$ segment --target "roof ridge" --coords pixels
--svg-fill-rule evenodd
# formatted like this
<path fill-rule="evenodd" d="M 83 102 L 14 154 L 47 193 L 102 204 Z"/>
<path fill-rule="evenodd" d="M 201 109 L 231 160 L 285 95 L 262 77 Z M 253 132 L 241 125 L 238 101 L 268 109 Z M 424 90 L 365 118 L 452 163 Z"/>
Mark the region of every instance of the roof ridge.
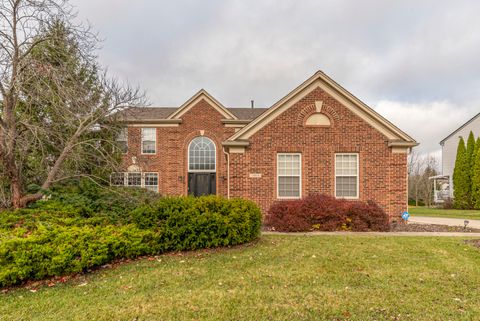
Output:
<path fill-rule="evenodd" d="M 477 113 L 477 114 L 461 125 L 450 134 L 440 141 L 439 145 L 443 145 L 444 142 L 456 133 L 462 129 L 473 121 L 478 117 L 480 116 L 480 113 Z"/>

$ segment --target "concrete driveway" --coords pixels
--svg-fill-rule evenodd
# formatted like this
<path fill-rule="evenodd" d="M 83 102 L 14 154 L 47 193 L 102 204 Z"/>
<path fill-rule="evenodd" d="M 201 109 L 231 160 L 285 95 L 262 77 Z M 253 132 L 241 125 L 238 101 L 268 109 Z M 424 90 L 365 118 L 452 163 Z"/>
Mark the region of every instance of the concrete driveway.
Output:
<path fill-rule="evenodd" d="M 435 224 L 439 225 L 458 226 L 464 226 L 464 223 L 465 219 L 451 218 L 430 217 L 420 216 L 412 216 L 409 218 L 409 222 L 419 224 Z M 475 220 L 467 219 L 469 222 L 468 227 L 473 228 L 479 228 L 480 230 L 480 220 Z"/>

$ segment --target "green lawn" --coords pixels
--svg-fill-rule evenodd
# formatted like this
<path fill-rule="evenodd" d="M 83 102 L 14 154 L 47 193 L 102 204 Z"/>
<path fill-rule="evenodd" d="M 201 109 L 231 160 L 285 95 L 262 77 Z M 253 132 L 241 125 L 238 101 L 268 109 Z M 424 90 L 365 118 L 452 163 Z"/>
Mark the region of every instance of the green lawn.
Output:
<path fill-rule="evenodd" d="M 447 209 L 422 207 L 410 206 L 409 209 L 409 213 L 413 216 L 421 216 L 438 217 L 451 218 L 480 219 L 480 210 L 465 210 Z"/>
<path fill-rule="evenodd" d="M 26 289 L 14 290 L 0 296 L 0 320 L 183 320 L 187 319 L 226 320 L 478 320 L 480 313 L 480 250 L 463 242 L 462 238 L 371 236 L 288 236 L 270 235 L 263 237 L 257 244 L 229 249 L 160 256 L 153 260 L 143 259 L 111 269 L 103 269 L 62 285 L 40 288 L 35 294 Z"/>

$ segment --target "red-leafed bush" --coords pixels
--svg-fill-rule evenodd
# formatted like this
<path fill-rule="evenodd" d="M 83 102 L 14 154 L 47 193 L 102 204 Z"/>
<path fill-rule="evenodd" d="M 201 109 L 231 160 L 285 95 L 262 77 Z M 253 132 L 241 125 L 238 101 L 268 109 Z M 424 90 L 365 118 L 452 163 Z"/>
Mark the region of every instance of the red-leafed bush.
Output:
<path fill-rule="evenodd" d="M 343 199 L 337 199 L 331 196 L 314 194 L 300 200 L 280 201 L 273 204 L 269 210 L 265 218 L 265 225 L 269 228 L 279 231 L 292 232 L 317 230 L 328 231 L 385 231 L 389 230 L 389 219 L 386 213 L 377 205 L 373 202 L 348 201 Z"/>
<path fill-rule="evenodd" d="M 353 231 L 388 231 L 390 228 L 389 218 L 387 214 L 373 201 L 369 201 L 365 202 L 356 201 L 354 202 L 347 202 L 349 206 L 346 209 L 346 217 L 351 220 L 350 225 L 350 229 Z"/>

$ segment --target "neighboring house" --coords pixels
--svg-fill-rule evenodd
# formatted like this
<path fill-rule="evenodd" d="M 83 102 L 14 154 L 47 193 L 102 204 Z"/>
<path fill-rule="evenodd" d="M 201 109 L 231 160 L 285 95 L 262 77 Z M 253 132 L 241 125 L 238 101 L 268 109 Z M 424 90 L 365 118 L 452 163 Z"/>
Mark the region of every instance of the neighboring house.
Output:
<path fill-rule="evenodd" d="M 458 145 L 460 137 L 463 137 L 466 143 L 471 130 L 477 138 L 480 134 L 480 112 L 461 126 L 441 141 L 440 144 L 442 147 L 442 174 L 431 178 L 435 180 L 435 189 L 439 185 L 439 189 L 435 191 L 434 200 L 436 203 L 440 203 L 449 198 L 453 198 L 453 175 L 455 164 Z"/>
<path fill-rule="evenodd" d="M 163 195 L 193 195 L 216 194 L 228 197 L 243 197 L 255 201 L 265 212 L 274 201 L 300 198 L 312 193 L 322 193 L 347 199 L 377 202 L 391 216 L 399 216 L 407 207 L 407 155 L 411 147 L 418 145 L 413 139 L 359 100 L 323 73 L 319 71 L 268 109 L 254 108 L 227 108 L 202 89 L 179 108 L 129 108 L 122 116 L 129 130 L 118 139 L 124 143 L 126 153 L 124 157 L 125 172 L 112 175 L 112 185 L 142 186 L 157 191 Z"/>

